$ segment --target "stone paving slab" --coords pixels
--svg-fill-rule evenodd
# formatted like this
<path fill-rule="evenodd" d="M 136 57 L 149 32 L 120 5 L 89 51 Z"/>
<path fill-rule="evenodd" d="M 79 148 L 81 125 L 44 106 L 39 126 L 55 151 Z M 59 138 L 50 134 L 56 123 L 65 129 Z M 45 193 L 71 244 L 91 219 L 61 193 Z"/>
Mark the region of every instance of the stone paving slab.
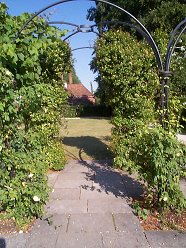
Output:
<path fill-rule="evenodd" d="M 95 176 L 90 172 L 76 172 L 72 171 L 74 172 L 65 172 L 60 174 L 57 179 L 58 181 L 63 180 L 79 180 L 77 181 L 82 180 L 89 181 L 91 180 L 90 177 Z"/>
<path fill-rule="evenodd" d="M 86 213 L 88 214 L 71 214 L 69 219 L 68 232 L 69 234 L 70 232 L 73 236 L 74 233 L 107 233 L 114 232 L 115 230 L 114 221 L 113 223 L 113 218 L 112 214 L 107 213 L 99 214 L 92 214 Z"/>
<path fill-rule="evenodd" d="M 54 185 L 56 180 L 59 175 L 59 172 L 52 172 L 47 175 L 48 179 L 48 184 L 50 187 L 54 187 L 52 186 Z"/>
<path fill-rule="evenodd" d="M 66 167 L 65 165 L 65 169 L 62 171 L 67 172 L 69 171 L 74 172 L 85 172 L 85 173 L 90 171 L 90 170 L 89 166 L 86 166 L 82 163 L 78 161 L 75 161 L 73 165 L 73 163 L 69 163 Z"/>
<path fill-rule="evenodd" d="M 114 213 L 113 216 L 113 218 L 116 230 L 119 232 L 127 232 L 136 233 L 140 232 L 143 233 L 143 231 L 139 222 L 139 221 L 136 216 L 135 217 L 133 213 L 127 213 L 123 214 L 119 213 L 118 214 Z"/>
<path fill-rule="evenodd" d="M 102 191 L 107 193 L 108 195 L 109 193 L 111 194 L 115 197 L 117 198 L 121 198 L 121 199 L 126 197 L 128 196 L 126 188 L 124 184 L 120 181 L 121 182 L 109 180 L 112 182 L 109 184 L 101 182 L 94 182 L 93 180 L 93 183 L 92 190 L 100 192 L 102 192 Z"/>
<path fill-rule="evenodd" d="M 69 217 L 68 215 L 55 215 L 49 216 L 48 214 L 48 216 L 44 218 L 44 216 L 42 220 L 37 220 L 30 233 L 30 235 L 28 239 L 27 240 L 26 248 L 37 248 L 35 247 L 42 248 L 49 248 L 47 247 L 55 248 L 57 239 L 59 234 L 66 233 L 68 225 L 68 221 Z"/>
<path fill-rule="evenodd" d="M 110 192 L 106 192 L 105 190 L 101 189 L 97 189 L 93 187 L 91 188 L 86 188 L 88 189 L 81 188 L 81 192 L 80 199 L 87 199 L 85 200 L 92 199 L 115 199 L 113 198 L 117 199 L 115 195 L 114 194 Z"/>
<path fill-rule="evenodd" d="M 87 213 L 87 200 L 51 200 L 47 205 L 46 210 L 48 214 L 63 214 L 80 213 Z"/>
<path fill-rule="evenodd" d="M 53 200 L 78 200 L 80 199 L 80 195 L 81 189 L 80 187 L 78 188 L 66 189 L 60 188 L 56 188 L 52 190 L 54 191 L 50 193 L 49 197 L 50 201 Z"/>
<path fill-rule="evenodd" d="M 28 233 L 24 233 L 20 234 L 19 233 L 15 234 L 9 235 L 4 235 L 1 237 L 0 235 L 0 248 L 25 248 L 26 246 L 26 244 L 29 238 L 29 234 Z"/>
<path fill-rule="evenodd" d="M 142 233 L 139 233 L 139 235 L 134 236 L 133 233 L 129 232 L 114 232 L 116 233 L 107 234 L 103 234 L 103 248 L 150 248 L 148 243 L 145 237 Z"/>
<path fill-rule="evenodd" d="M 92 232 L 94 233 L 74 233 L 73 235 L 69 233 L 63 234 L 62 232 L 62 235 L 59 235 L 55 248 L 103 248 L 102 237 L 102 236 L 103 235 Z"/>
<path fill-rule="evenodd" d="M 89 200 L 88 201 L 88 212 L 91 213 L 131 213 L 132 211 L 130 207 L 128 205 L 125 200 L 115 199 L 101 199 L 103 200 L 97 199 L 91 199 Z"/>
<path fill-rule="evenodd" d="M 56 241 L 57 238 L 59 233 L 59 229 L 56 229 L 54 225 L 50 225 L 47 221 L 42 220 L 38 220 L 34 226 L 30 234 L 30 236 L 27 242 L 26 247 L 27 248 L 36 248 L 36 247 L 40 248 L 55 247 Z"/>
<path fill-rule="evenodd" d="M 176 231 L 146 231 L 145 233 L 148 240 L 149 244 L 151 248 L 186 248 L 186 232 L 184 233 L 183 233 Z"/>
<path fill-rule="evenodd" d="M 56 180 L 55 184 L 54 185 L 54 189 L 57 188 L 67 188 L 67 189 L 71 188 L 75 188 L 84 187 L 84 188 L 88 187 L 92 187 L 93 183 L 92 181 L 82 180 L 63 180 L 62 177 L 60 179 L 62 180 Z"/>

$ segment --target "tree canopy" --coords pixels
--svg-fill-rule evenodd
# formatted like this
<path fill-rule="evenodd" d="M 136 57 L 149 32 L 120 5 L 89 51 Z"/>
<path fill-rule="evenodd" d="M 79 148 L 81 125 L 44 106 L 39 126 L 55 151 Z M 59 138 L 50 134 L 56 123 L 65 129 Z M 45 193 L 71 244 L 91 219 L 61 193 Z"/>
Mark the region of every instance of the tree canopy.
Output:
<path fill-rule="evenodd" d="M 174 28 L 177 24 L 185 18 L 186 14 L 186 4 L 185 0 L 155 0 L 157 1 L 151 0 L 117 0 L 115 1 L 111 0 L 110 2 L 115 4 L 123 8 L 132 14 L 142 22 L 146 27 L 149 31 L 153 31 L 158 28 L 162 28 L 168 32 Z M 88 13 L 88 18 L 95 21 L 100 28 L 101 28 L 103 22 L 112 20 L 129 21 L 131 22 L 130 18 L 124 14 L 120 11 L 106 4 L 102 3 L 96 3 L 96 7 L 91 8 Z"/>

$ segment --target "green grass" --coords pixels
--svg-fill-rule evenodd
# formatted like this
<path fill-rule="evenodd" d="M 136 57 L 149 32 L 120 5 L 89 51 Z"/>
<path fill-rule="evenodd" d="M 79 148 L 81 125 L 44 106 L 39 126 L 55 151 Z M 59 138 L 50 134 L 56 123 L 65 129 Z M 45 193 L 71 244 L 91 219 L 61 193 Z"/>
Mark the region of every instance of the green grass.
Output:
<path fill-rule="evenodd" d="M 111 126 L 110 121 L 111 120 L 99 118 L 82 118 L 80 119 L 68 119 L 66 125 L 67 123 L 67 129 L 61 130 L 61 134 L 63 137 L 63 141 L 66 157 L 68 161 L 73 159 L 80 160 L 96 160 L 111 159 L 112 155 L 108 148 L 110 140 L 112 124 Z"/>

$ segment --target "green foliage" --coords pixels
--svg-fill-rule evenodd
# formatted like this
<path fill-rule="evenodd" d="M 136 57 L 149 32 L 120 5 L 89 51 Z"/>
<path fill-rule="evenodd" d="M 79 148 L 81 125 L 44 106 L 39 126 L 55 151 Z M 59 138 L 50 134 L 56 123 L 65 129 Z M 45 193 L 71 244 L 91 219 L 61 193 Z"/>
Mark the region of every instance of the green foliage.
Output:
<path fill-rule="evenodd" d="M 112 149 L 115 154 L 114 162 L 117 167 L 124 168 L 131 172 L 137 172 L 139 176 L 145 183 L 147 190 L 147 198 L 149 204 L 164 209 L 182 209 L 186 206 L 184 198 L 179 186 L 179 179 L 181 175 L 181 169 L 186 162 L 185 149 L 175 138 L 175 132 L 169 131 L 173 129 L 176 130 L 179 128 L 178 115 L 181 106 L 179 98 L 175 98 L 173 93 L 171 93 L 169 124 L 170 130 L 164 130 L 159 124 L 159 100 L 161 87 L 160 87 L 154 60 L 152 52 L 143 41 L 139 41 L 131 36 L 129 33 L 118 31 L 113 32 L 109 31 L 104 36 L 97 41 L 96 48 L 96 58 L 93 59 L 92 67 L 98 74 L 103 92 L 106 97 L 106 102 L 113 108 L 114 116 L 112 120 L 114 127 L 112 131 Z M 164 38 L 161 41 L 163 51 Z M 142 210 L 137 207 L 137 211 Z M 141 211 L 140 215 L 145 215 Z"/>
<path fill-rule="evenodd" d="M 63 116 L 67 118 L 74 118 L 78 116 L 78 106 L 68 105 L 68 104 L 64 106 L 63 107 Z"/>
<path fill-rule="evenodd" d="M 62 120 L 63 107 L 66 103 L 67 95 L 61 82 L 61 75 L 69 70 L 71 66 L 71 53 L 68 44 L 62 41 L 61 37 L 64 33 L 56 28 L 48 26 L 42 18 L 38 17 L 15 39 L 17 32 L 30 16 L 29 14 L 23 14 L 17 17 L 13 17 L 7 14 L 6 4 L 0 3 L 1 18 L 0 27 L 0 45 L 1 49 L 0 60 L 0 153 L 0 162 L 1 166 L 0 171 L 0 211 L 15 219 L 16 223 L 21 227 L 34 217 L 41 216 L 43 208 L 48 196 L 48 189 L 46 177 L 47 168 L 62 169 L 65 162 L 63 148 L 56 140 L 59 134 L 59 126 Z"/>
<path fill-rule="evenodd" d="M 120 31 L 115 32 L 109 32 L 105 34 L 103 38 L 98 41 L 96 48 L 96 57 L 93 62 L 92 66 L 93 70 L 98 72 L 101 79 L 101 84 L 102 90 L 107 97 L 106 103 L 114 108 L 118 115 L 127 117 L 131 115 L 135 118 L 136 115 L 143 119 L 143 115 L 148 115 L 151 120 L 152 110 L 154 107 L 152 92 L 156 93 L 159 85 L 155 64 L 152 53 L 148 47 L 142 43 L 139 42 L 128 33 L 124 33 Z M 146 108 L 149 108 L 150 112 L 144 112 L 144 103 Z"/>
<path fill-rule="evenodd" d="M 45 157 L 41 151 L 37 150 L 28 152 L 18 151 L 12 150 L 7 150 L 1 154 L 1 158 L 0 161 L 1 165 L 0 176 L 0 211 L 5 211 L 9 218 L 14 218 L 18 226 L 23 228 L 27 224 L 35 217 L 40 217 L 43 212 L 43 206 L 48 198 L 49 189 L 47 185 L 47 181 L 46 172 L 48 167 L 45 161 Z"/>
<path fill-rule="evenodd" d="M 155 0 L 157 1 L 151 0 L 119 0 L 115 1 L 109 1 L 123 8 L 132 14 L 142 22 L 146 26 L 149 31 L 154 31 L 158 28 L 161 28 L 169 32 L 180 22 L 185 19 L 186 13 L 186 4 L 184 0 Z M 100 3 L 96 3 L 96 7 L 90 9 L 88 14 L 88 18 L 95 21 L 100 29 L 102 29 L 102 22 L 112 20 L 129 21 L 129 17 L 125 14 L 118 10 L 106 4 Z"/>
<path fill-rule="evenodd" d="M 148 195 L 149 200 L 152 205 L 158 205 L 159 207 L 175 209 L 182 209 L 186 206 L 186 202 L 182 193 L 179 186 L 179 181 L 181 173 L 181 165 L 184 165 L 186 162 L 186 148 L 182 145 L 179 142 L 176 138 L 174 133 L 169 131 L 164 130 L 162 127 L 155 127 L 142 130 L 138 135 L 136 142 L 133 146 L 130 151 L 129 157 L 136 165 L 137 170 L 141 178 L 147 183 Z"/>
<path fill-rule="evenodd" d="M 147 208 L 142 208 L 139 203 L 140 202 L 134 202 L 132 205 L 134 213 L 141 218 L 141 219 L 146 220 L 149 214 L 149 210 L 145 209 Z"/>
<path fill-rule="evenodd" d="M 50 169 L 55 170 L 62 170 L 64 167 L 64 163 L 65 165 L 66 160 L 64 152 L 64 148 L 63 147 L 62 142 L 55 140 L 53 140 L 45 147 L 46 161 Z"/>
<path fill-rule="evenodd" d="M 112 113 L 112 109 L 111 108 L 104 105 L 92 105 L 88 106 L 79 106 L 79 116 L 87 116 L 85 117 L 89 116 L 92 117 L 90 116 L 101 117 L 111 117 Z"/>

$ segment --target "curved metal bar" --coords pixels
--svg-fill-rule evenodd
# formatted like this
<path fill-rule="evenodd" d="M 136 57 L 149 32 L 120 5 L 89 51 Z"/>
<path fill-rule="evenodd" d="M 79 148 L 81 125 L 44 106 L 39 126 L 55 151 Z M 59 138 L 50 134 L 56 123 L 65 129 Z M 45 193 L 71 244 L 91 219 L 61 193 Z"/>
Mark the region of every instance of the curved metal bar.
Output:
<path fill-rule="evenodd" d="M 171 51 L 170 49 L 169 55 L 166 61 L 165 62 L 165 70 L 168 71 L 169 71 L 170 67 L 170 64 L 173 52 L 174 52 L 176 45 L 178 42 L 180 38 L 186 29 L 186 25 L 179 34 L 176 40 L 173 45 Z"/>
<path fill-rule="evenodd" d="M 140 33 L 146 40 L 148 44 L 149 44 L 153 51 L 158 65 L 158 68 L 161 68 L 162 65 L 159 60 L 159 55 L 155 46 L 154 45 L 154 44 L 148 35 L 141 29 L 139 27 L 129 23 L 120 21 L 104 21 L 106 22 L 102 22 L 102 24 L 120 24 L 126 26 L 128 26 L 134 29 Z M 95 24 L 96 25 L 92 25 L 92 29 L 93 28 L 97 25 Z"/>
<path fill-rule="evenodd" d="M 75 51 L 83 49 L 94 49 L 94 47 L 88 46 L 86 47 L 81 47 L 73 49 L 72 48 L 72 52 Z"/>
<path fill-rule="evenodd" d="M 79 25 L 67 22 L 59 21 L 53 21 L 49 22 L 45 22 L 50 25 L 51 24 L 61 24 L 73 26 L 79 28 Z"/>
<path fill-rule="evenodd" d="M 99 36 L 101 36 L 99 33 L 93 30 L 88 31 L 90 30 L 87 31 L 89 32 L 84 32 L 80 29 L 78 30 L 73 33 L 69 35 L 64 39 L 62 40 L 65 41 L 71 37 L 78 33 L 86 33 L 90 32 L 94 33 Z"/>
<path fill-rule="evenodd" d="M 65 38 L 62 40 L 65 41 L 76 34 L 82 31 L 78 30 L 69 35 Z"/>
<path fill-rule="evenodd" d="M 104 0 L 86 0 L 88 1 L 95 2 L 99 2 L 104 3 L 113 7 L 123 12 L 129 16 L 135 21 L 137 22 L 144 32 L 148 35 L 151 40 L 151 41 L 154 45 L 154 46 L 157 51 L 159 63 L 158 64 L 160 70 L 163 70 L 163 65 L 161 57 L 158 49 L 154 40 L 151 35 L 148 31 L 138 19 L 136 18 L 130 13 L 124 9 L 114 4 Z M 46 10 L 52 7 L 63 3 L 68 2 L 77 1 L 75 0 L 61 0 L 47 6 L 37 12 L 31 17 L 29 19 L 22 27 L 19 31 L 17 35 L 17 38 L 19 35 L 26 26 L 37 16 Z M 159 66 L 160 65 L 162 66 Z"/>
<path fill-rule="evenodd" d="M 173 52 L 171 52 L 171 46 L 173 42 L 174 37 L 178 29 L 185 23 L 186 23 L 186 18 L 178 24 L 173 31 L 167 47 L 167 50 L 165 58 L 165 64 L 166 70 L 169 70 L 170 62 L 170 58 Z M 175 44 L 176 46 L 177 41 Z"/>

